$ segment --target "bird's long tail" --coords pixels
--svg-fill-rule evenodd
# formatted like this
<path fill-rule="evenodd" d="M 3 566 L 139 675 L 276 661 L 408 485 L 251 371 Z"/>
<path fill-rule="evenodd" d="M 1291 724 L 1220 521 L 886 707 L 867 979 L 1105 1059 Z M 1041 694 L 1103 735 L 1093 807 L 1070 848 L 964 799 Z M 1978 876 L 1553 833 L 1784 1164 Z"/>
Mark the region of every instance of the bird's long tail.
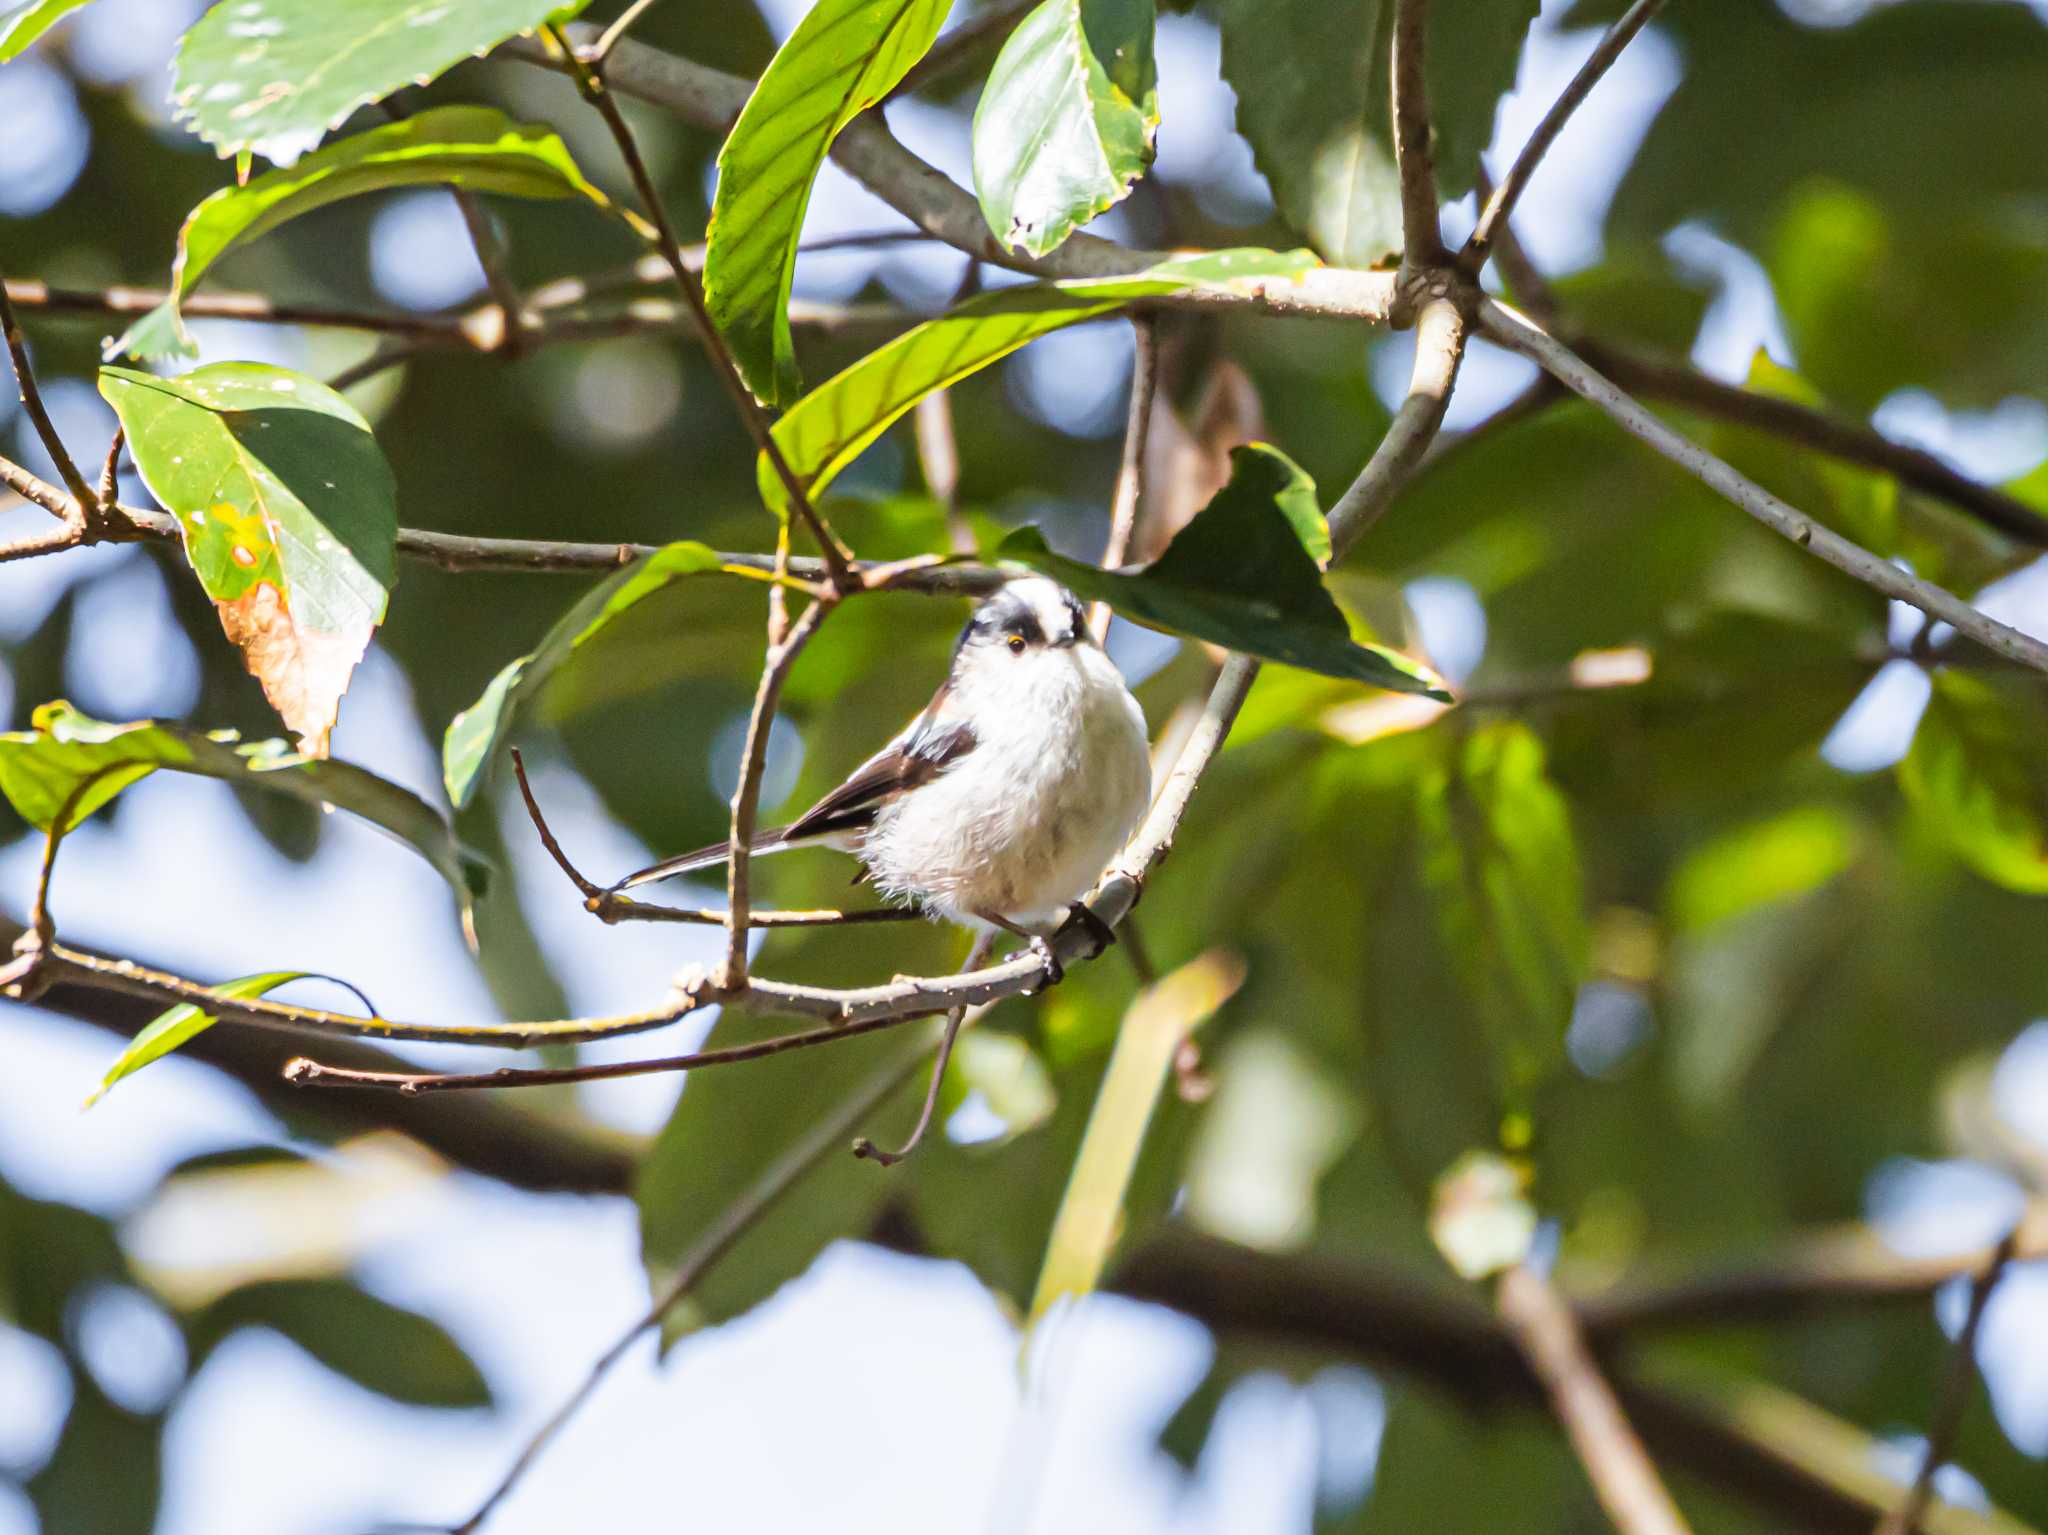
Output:
<path fill-rule="evenodd" d="M 725 862 L 730 855 L 730 841 L 722 841 L 694 851 L 667 859 L 627 876 L 610 887 L 612 893 L 618 893 Z M 751 856 L 760 856 L 811 844 L 816 838 L 789 838 L 787 826 L 757 832 L 750 843 Z"/>

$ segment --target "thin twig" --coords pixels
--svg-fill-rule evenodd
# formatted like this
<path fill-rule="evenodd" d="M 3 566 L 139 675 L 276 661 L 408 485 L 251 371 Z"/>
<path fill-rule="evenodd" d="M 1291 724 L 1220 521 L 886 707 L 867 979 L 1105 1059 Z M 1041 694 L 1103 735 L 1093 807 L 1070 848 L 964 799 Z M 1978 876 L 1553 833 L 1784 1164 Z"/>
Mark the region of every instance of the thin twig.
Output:
<path fill-rule="evenodd" d="M 469 1518 L 453 1528 L 449 1535 L 475 1535 L 617 1363 L 646 1334 L 655 1330 L 736 1243 L 859 1124 L 910 1077 L 922 1057 L 922 1050 L 907 1053 L 878 1072 L 835 1111 L 763 1169 L 752 1185 L 721 1213 L 683 1257 L 648 1309 L 596 1360 L 586 1378 L 524 1446 L 500 1482 Z"/>
<path fill-rule="evenodd" d="M 1663 5 L 1663 0 L 1635 0 L 1626 13 L 1616 21 L 1547 112 L 1500 183 L 1488 197 L 1472 232 L 1458 258 L 1467 271 L 1477 273 L 1540 162 L 1567 122 L 1626 47 Z"/>
<path fill-rule="evenodd" d="M 1951 1460 L 1977 1372 L 1976 1344 L 1988 1303 L 2015 1254 L 2020 1229 L 2016 1227 L 2000 1243 L 1987 1263 L 1972 1283 L 1965 1320 L 1953 1344 L 1944 1378 L 1929 1422 L 1926 1445 L 1918 1473 L 1901 1504 L 1876 1525 L 1876 1535 L 1913 1535 L 1933 1500 L 1936 1474 Z"/>
<path fill-rule="evenodd" d="M 1132 377 L 1126 427 L 1111 511 L 1109 534 L 1100 564 L 1108 570 L 1122 565 L 1128 557 L 1143 494 L 1144 463 L 1158 379 L 1157 317 L 1139 313 L 1132 315 L 1134 349 Z M 1088 620 L 1099 641 L 1107 635 L 1112 610 L 1106 602 L 1095 603 Z"/>
<path fill-rule="evenodd" d="M 1555 333 L 1561 311 L 1555 291 L 1531 259 L 1517 236 L 1510 220 L 1502 216 L 1493 233 L 1492 246 L 1499 271 L 1517 305 Z M 1482 163 L 1475 171 L 1475 190 L 1482 202 L 1492 199 L 1495 189 Z"/>
<path fill-rule="evenodd" d="M 1392 121 L 1403 217 L 1403 273 L 1440 265 L 1444 258 L 1426 81 L 1426 56 L 1429 15 L 1429 0 L 1397 0 L 1391 43 Z"/>
<path fill-rule="evenodd" d="M 103 508 L 115 506 L 118 500 L 118 477 L 119 465 L 125 443 L 125 429 L 117 425 L 104 460 L 97 495 L 98 504 Z"/>
<path fill-rule="evenodd" d="M 98 509 L 100 503 L 66 449 L 49 416 L 28 359 L 25 343 L 4 276 L 0 273 L 0 325 L 16 377 L 20 400 L 35 430 L 73 500 L 76 517 L 89 520 Z"/>
<path fill-rule="evenodd" d="M 855 1157 L 874 1160 L 883 1167 L 893 1166 L 913 1153 L 924 1137 L 931 1122 L 957 1037 L 971 1012 L 978 1015 L 988 1009 L 955 1007 L 947 1015 L 920 1114 L 908 1138 L 894 1151 L 883 1150 L 864 1134 L 855 1140 L 852 1150 Z M 985 960 L 993 945 L 994 933 L 990 930 L 977 933 L 960 968 L 964 972 L 973 970 Z"/>
<path fill-rule="evenodd" d="M 1624 1535 L 1686 1535 L 1688 1528 L 1591 1353 L 1570 1308 L 1542 1275 L 1520 1264 L 1501 1276 L 1497 1297 L 1499 1313 L 1545 1391 L 1613 1525 Z"/>
<path fill-rule="evenodd" d="M 742 378 L 736 361 L 710 316 L 697 276 L 689 269 L 675 231 L 636 140 L 602 74 L 592 71 L 556 25 L 549 23 L 544 30 L 558 48 L 583 97 L 603 118 L 625 163 L 646 214 L 656 229 L 660 251 L 667 259 L 678 288 L 697 323 L 705 347 L 746 428 L 782 483 L 793 507 L 817 543 L 833 585 L 843 591 L 850 586 L 847 564 L 851 556 L 825 523 L 774 437 L 769 421 Z"/>
<path fill-rule="evenodd" d="M 745 984 L 747 973 L 747 936 L 750 895 L 751 847 L 769 736 L 783 684 L 798 656 L 836 601 L 828 594 L 813 601 L 784 638 L 769 645 L 749 720 L 739 778 L 731 806 L 727 885 L 727 952 L 719 973 L 720 985 L 730 989 Z"/>
<path fill-rule="evenodd" d="M 341 370 L 326 380 L 327 386 L 338 392 L 343 391 L 391 369 L 416 360 L 422 353 L 422 348 L 411 342 L 399 342 L 379 348 L 362 360 Z"/>
<path fill-rule="evenodd" d="M 949 391 L 937 390 L 922 397 L 915 406 L 913 426 L 920 467 L 927 487 L 941 508 L 951 548 L 958 554 L 972 554 L 976 547 L 972 531 L 961 518 L 958 498 L 959 458 Z"/>
<path fill-rule="evenodd" d="M 503 319 L 503 334 L 496 345 L 486 348 L 514 357 L 524 352 L 532 339 L 534 327 L 517 286 L 510 273 L 509 253 L 491 214 L 468 189 L 452 184 L 449 189 L 462 219 L 490 293 Z"/>
<path fill-rule="evenodd" d="M 613 48 L 647 10 L 654 4 L 656 0 L 633 0 L 626 10 L 604 29 L 586 55 L 587 61 L 600 69 Z"/>
<path fill-rule="evenodd" d="M 1489 298 L 1480 304 L 1480 324 L 1492 340 L 1533 360 L 1574 392 L 1600 408 L 1628 433 L 1712 488 L 1761 523 L 1878 593 L 1910 604 L 2006 659 L 2048 673 L 2048 645 L 1997 621 L 1943 588 L 1914 576 L 1835 533 L 1753 483 L 1722 460 L 1682 436 L 1531 321 Z"/>
<path fill-rule="evenodd" d="M 1373 526 L 1418 467 L 1437 436 L 1460 368 L 1467 340 L 1465 319 L 1451 300 L 1439 298 L 1425 304 L 1416 322 L 1416 349 L 1409 390 L 1368 465 L 1338 499 L 1328 513 L 1334 561 Z"/>

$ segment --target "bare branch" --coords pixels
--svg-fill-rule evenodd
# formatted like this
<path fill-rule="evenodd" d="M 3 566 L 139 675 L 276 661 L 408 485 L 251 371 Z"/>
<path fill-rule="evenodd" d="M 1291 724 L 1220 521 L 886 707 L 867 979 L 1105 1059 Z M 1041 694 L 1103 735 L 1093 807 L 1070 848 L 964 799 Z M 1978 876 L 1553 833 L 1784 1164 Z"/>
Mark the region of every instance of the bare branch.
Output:
<path fill-rule="evenodd" d="M 1876 1526 L 1876 1535 L 1913 1535 L 1933 1500 L 1935 1475 L 1950 1461 L 1977 1373 L 1976 1344 L 1988 1303 L 2015 1254 L 2019 1233 L 2017 1228 L 2002 1241 L 1972 1284 L 1964 1323 L 1952 1346 L 1948 1367 L 1930 1419 L 1921 1466 L 1904 1500 Z"/>
<path fill-rule="evenodd" d="M 1592 1356 L 1571 1309 L 1540 1274 L 1520 1264 L 1500 1277 L 1497 1300 L 1500 1315 L 1545 1391 L 1611 1521 L 1622 1535 L 1684 1535 L 1688 1528 Z"/>
<path fill-rule="evenodd" d="M 1159 372 L 1156 317 L 1138 313 L 1132 317 L 1134 348 L 1132 377 L 1126 427 L 1112 505 L 1109 534 L 1100 563 L 1111 570 L 1128 558 L 1144 488 L 1144 464 Z M 1106 602 L 1094 603 L 1088 621 L 1099 641 L 1106 637 L 1112 611 Z"/>
<path fill-rule="evenodd" d="M 1497 188 L 1489 195 L 1472 232 L 1459 256 L 1460 264 L 1476 274 L 1542 159 L 1568 121 L 1633 38 L 1661 8 L 1664 0 L 1635 0 L 1626 13 L 1615 22 L 1543 118 Z"/>
<path fill-rule="evenodd" d="M 1429 0 L 1397 0 L 1391 44 L 1392 121 L 1395 154 L 1399 173 L 1404 235 L 1402 266 L 1405 272 L 1440 265 L 1444 258 L 1426 82 L 1426 56 L 1429 15 Z"/>
<path fill-rule="evenodd" d="M 1675 431 L 1525 317 L 1488 298 L 1480 306 L 1481 327 L 1498 343 L 1531 358 L 1575 393 L 1601 408 L 1624 430 L 1719 493 L 1766 526 L 1882 595 L 1910 604 L 2007 660 L 2048 672 L 2048 646 L 1997 621 L 1941 587 L 1914 576 L 1813 521 Z"/>
<path fill-rule="evenodd" d="M 718 374 L 756 445 L 769 461 L 797 513 L 816 540 L 835 589 L 845 590 L 849 583 L 847 563 L 851 556 L 823 521 L 773 435 L 769 421 L 741 377 L 738 365 L 709 314 L 698 278 L 689 268 L 675 231 L 634 136 L 608 86 L 606 77 L 588 67 L 559 29 L 551 23 L 543 31 L 556 44 L 582 96 L 603 118 L 625 163 L 640 200 L 657 233 L 660 250 L 668 262 L 678 288 L 697 323 L 702 340 Z"/>
<path fill-rule="evenodd" d="M 883 1150 L 866 1136 L 859 1137 L 852 1146 L 854 1157 L 874 1160 L 883 1167 L 893 1166 L 913 1153 L 924 1137 L 931 1122 L 957 1037 L 964 1025 L 977 1021 L 988 1010 L 956 1007 L 947 1014 L 920 1114 L 908 1138 L 896 1151 Z M 969 972 L 985 960 L 993 945 L 994 932 L 988 929 L 976 934 L 961 969 Z"/>
<path fill-rule="evenodd" d="M 1465 320 L 1451 300 L 1439 297 L 1425 304 L 1416 323 L 1416 350 L 1409 390 L 1372 459 L 1329 511 L 1334 561 L 1345 553 L 1375 523 L 1421 463 L 1439 431 L 1463 357 L 1467 337 Z"/>
<path fill-rule="evenodd" d="M 526 1444 L 500 1482 L 468 1519 L 453 1528 L 449 1535 L 475 1535 L 608 1374 L 641 1337 L 655 1330 L 735 1244 L 869 1114 L 885 1102 L 913 1073 L 922 1057 L 922 1046 L 882 1068 L 830 1115 L 763 1169 L 752 1185 L 707 1228 L 681 1260 L 650 1306 L 594 1364 L 587 1377 Z"/>
<path fill-rule="evenodd" d="M 634 0 L 623 13 L 606 27 L 588 53 L 589 62 L 601 68 L 612 49 L 646 11 L 654 4 L 656 0 Z"/>
<path fill-rule="evenodd" d="M 3 274 L 0 274 L 0 325 L 16 377 L 20 400 L 32 425 L 71 496 L 75 511 L 64 514 L 88 520 L 100 504 L 66 449 L 49 416 L 28 360 L 25 343 Z"/>
<path fill-rule="evenodd" d="M 199 291 L 180 300 L 180 311 L 189 318 L 225 318 L 256 322 L 354 329 L 393 334 L 428 343 L 459 347 L 472 345 L 463 332 L 464 317 L 452 315 L 423 315 L 277 303 L 258 293 Z M 96 290 L 60 288 L 35 279 L 8 279 L 4 285 L 6 295 L 19 308 L 53 313 L 116 316 L 145 314 L 158 307 L 169 295 L 166 289 L 114 285 Z"/>
<path fill-rule="evenodd" d="M 1831 456 L 1892 474 L 1903 484 L 1947 502 L 2033 548 L 2048 548 L 2048 518 L 2016 497 L 1964 475 L 1933 454 L 1891 440 L 1869 426 L 1807 405 L 1721 382 L 1681 362 L 1665 360 L 1631 347 L 1580 337 L 1572 343 L 1581 356 L 1622 389 L 1683 406 L 1709 416 L 1794 441 Z"/>
<path fill-rule="evenodd" d="M 728 951 L 719 972 L 720 985 L 729 988 L 745 985 L 747 973 L 746 935 L 749 919 L 751 848 L 768 740 L 782 688 L 797 657 L 832 608 L 835 599 L 827 595 L 812 602 L 785 637 L 770 642 L 747 729 L 739 779 L 731 805 L 727 911 Z"/>
<path fill-rule="evenodd" d="M 1560 307 L 1554 290 L 1530 258 L 1516 235 L 1511 222 L 1503 215 L 1494 230 L 1492 244 L 1499 271 L 1516 303 L 1548 329 L 1557 332 Z M 1495 187 L 1482 163 L 1475 171 L 1475 190 L 1483 203 L 1493 198 Z M 1478 268 L 1476 264 L 1470 269 L 1476 278 Z"/>

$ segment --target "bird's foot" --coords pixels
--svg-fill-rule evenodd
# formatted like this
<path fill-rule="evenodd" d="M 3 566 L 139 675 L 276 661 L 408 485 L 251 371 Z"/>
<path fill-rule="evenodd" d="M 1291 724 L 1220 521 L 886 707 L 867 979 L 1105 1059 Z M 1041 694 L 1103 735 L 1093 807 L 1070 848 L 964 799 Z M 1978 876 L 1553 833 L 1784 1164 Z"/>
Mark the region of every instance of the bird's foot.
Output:
<path fill-rule="evenodd" d="M 1064 979 L 1064 967 L 1051 940 L 1043 935 L 1031 934 L 1027 945 L 1040 960 L 1044 973 L 1044 986 L 1058 985 Z"/>
<path fill-rule="evenodd" d="M 1087 957 L 1092 960 L 1099 957 L 1118 942 L 1115 930 L 1091 908 L 1082 902 L 1073 902 L 1068 905 L 1068 920 L 1082 928 L 1093 939 L 1094 946 Z"/>

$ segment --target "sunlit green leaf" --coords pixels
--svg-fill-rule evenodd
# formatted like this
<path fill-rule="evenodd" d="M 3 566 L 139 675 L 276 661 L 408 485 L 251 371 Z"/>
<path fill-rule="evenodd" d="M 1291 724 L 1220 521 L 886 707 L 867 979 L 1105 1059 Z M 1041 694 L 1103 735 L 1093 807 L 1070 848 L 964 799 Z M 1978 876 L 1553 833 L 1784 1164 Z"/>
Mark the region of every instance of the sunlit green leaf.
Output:
<path fill-rule="evenodd" d="M 2048 894 L 2048 794 L 2042 779 L 2043 748 L 2048 742 L 2034 705 L 1969 674 L 1950 670 L 1935 677 L 1933 693 L 1898 773 L 1901 786 L 1923 824 L 1963 862 L 1987 879 L 2026 895 Z"/>
<path fill-rule="evenodd" d="M 1419 783 L 1416 799 L 1424 877 L 1434 901 L 1445 949 L 1492 1033 L 1497 1078 L 1510 1103 L 1520 1102 L 1557 1061 L 1588 952 L 1579 855 L 1565 799 L 1546 774 L 1542 742 L 1523 724 L 1500 721 L 1470 734 L 1455 765 L 1432 770 Z"/>
<path fill-rule="evenodd" d="M 1811 803 L 1725 833 L 1693 850 L 1675 871 L 1667 900 L 1674 924 L 1681 929 L 1701 929 L 1820 887 L 1849 866 L 1859 842 L 1856 825 L 1838 809 Z"/>
<path fill-rule="evenodd" d="M 282 741 L 241 742 L 234 732 L 199 733 L 159 722 L 112 724 L 89 719 L 62 701 L 39 706 L 30 731 L 0 734 L 0 791 L 31 825 L 48 832 L 81 783 L 92 782 L 74 809 L 70 825 L 75 825 L 126 787 L 159 768 L 222 779 L 246 787 L 282 793 L 317 806 L 342 808 L 368 821 L 417 851 L 451 884 L 467 917 L 472 896 L 483 886 L 483 869 L 461 849 L 443 816 L 408 790 L 348 763 L 295 753 Z"/>
<path fill-rule="evenodd" d="M 384 612 L 395 579 L 396 493 L 394 478 L 366 420 L 338 393 L 299 373 L 255 363 L 222 363 L 171 380 L 120 368 L 102 369 L 99 389 L 119 414 L 137 470 L 156 499 L 176 517 L 190 564 L 271 703 L 310 753 L 324 756 L 343 693 Z"/>
<path fill-rule="evenodd" d="M 934 41 L 952 0 L 820 0 L 802 18 L 765 70 L 719 155 L 719 178 L 708 235 L 704 278 L 705 298 L 714 322 L 726 336 L 748 387 L 769 403 L 789 404 L 800 392 L 787 313 L 796 252 L 813 181 L 839 131 L 890 91 Z"/>
<path fill-rule="evenodd" d="M 815 497 L 875 439 L 927 395 L 949 386 L 1050 332 L 1112 312 L 1137 299 L 1200 286 L 1225 287 L 1297 279 L 1318 263 L 1311 254 L 1242 248 L 1174 259 L 1130 276 L 1074 280 L 1007 288 L 973 299 L 891 341 L 805 395 L 774 428 L 775 438 L 807 494 Z M 765 456 L 757 464 L 757 481 L 766 504 L 786 516 L 788 496 Z"/>
<path fill-rule="evenodd" d="M 91 1107 L 118 1081 L 165 1056 L 219 1020 L 192 1004 L 180 1004 L 162 1013 L 133 1038 L 105 1074 L 99 1086 L 86 1098 L 85 1107 Z M 244 1000 L 263 996 L 271 990 L 290 981 L 305 978 L 307 971 L 279 971 L 258 974 L 219 984 L 211 989 L 225 999 Z"/>
<path fill-rule="evenodd" d="M 339 6 L 328 0 L 222 0 L 187 31 L 177 53 L 171 98 L 180 119 L 224 156 L 249 149 L 279 164 L 289 164 L 360 107 L 405 85 L 426 83 L 446 69 L 550 18 L 560 20 L 582 9 L 583 0 L 355 0 Z"/>
<path fill-rule="evenodd" d="M 179 306 L 215 260 L 237 243 L 254 239 L 299 216 L 345 198 L 405 186 L 443 184 L 480 192 L 547 200 L 581 195 L 608 209 L 606 196 L 584 178 L 558 135 L 548 128 L 518 125 L 495 108 L 450 105 L 370 129 L 247 182 L 215 191 L 191 212 L 180 229 L 169 297 L 105 349 L 108 359 L 127 353 L 146 360 L 195 356 L 198 350 L 185 330 Z"/>
<path fill-rule="evenodd" d="M 1235 994 L 1244 980 L 1244 963 L 1232 954 L 1211 950 L 1145 989 L 1125 1015 L 1050 1237 L 1030 1312 L 1034 1322 L 1060 1300 L 1084 1296 L 1094 1289 L 1120 1231 L 1122 1206 L 1143 1139 L 1176 1047 Z"/>
<path fill-rule="evenodd" d="M 0 63 L 5 63 L 20 55 L 46 31 L 70 12 L 79 8 L 90 0 L 15 0 L 10 4 L 0 5 Z"/>
<path fill-rule="evenodd" d="M 585 594 L 548 632 L 534 651 L 505 665 L 474 704 L 451 719 L 443 743 L 443 773 L 450 800 L 458 809 L 468 804 L 483 775 L 519 715 L 552 674 L 578 648 L 597 636 L 616 617 L 682 578 L 721 569 L 718 553 L 699 543 L 685 541 L 669 545 L 609 577 Z"/>
<path fill-rule="evenodd" d="M 1009 37 L 990 71 L 974 117 L 973 178 L 985 218 L 1000 242 L 1038 257 L 1049 253 L 1078 228 L 1125 196 L 1150 163 L 1159 119 L 1153 51 L 1154 8 L 1150 0 L 1042 0 Z"/>
<path fill-rule="evenodd" d="M 409 1405 L 446 1408 L 489 1407 L 493 1401 L 490 1389 L 466 1353 L 437 1322 L 369 1295 L 342 1278 L 260 1280 L 229 1291 L 191 1318 L 189 1333 L 193 1354 L 204 1356 L 230 1334 L 244 1327 L 265 1327 L 282 1334 L 328 1368 L 372 1392 Z"/>
<path fill-rule="evenodd" d="M 1110 602 L 1119 613 L 1147 626 L 1200 638 L 1246 653 L 1396 691 L 1451 697 L 1427 667 L 1384 647 L 1353 642 L 1341 612 L 1323 585 L 1314 551 L 1328 552 L 1327 533 L 1308 476 L 1276 449 L 1259 443 L 1234 451 L 1232 480 L 1172 541 L 1156 562 L 1137 570 L 1108 571 L 1052 553 L 1035 527 L 1016 530 L 995 551 L 997 559 L 1021 563 L 1058 579 L 1084 598 Z"/>
<path fill-rule="evenodd" d="M 1394 0 L 1221 0 L 1223 76 L 1236 92 L 1238 125 L 1249 141 L 1283 216 L 1329 259 L 1345 266 L 1372 266 L 1400 248 L 1402 234 L 1398 180 L 1392 153 L 1389 74 Z M 1436 12 L 1429 40 L 1427 63 L 1439 186 L 1448 198 L 1468 189 L 1479 154 L 1491 139 L 1495 103 L 1513 85 L 1523 37 L 1538 8 L 1532 0 L 1490 0 L 1484 4 Z"/>

